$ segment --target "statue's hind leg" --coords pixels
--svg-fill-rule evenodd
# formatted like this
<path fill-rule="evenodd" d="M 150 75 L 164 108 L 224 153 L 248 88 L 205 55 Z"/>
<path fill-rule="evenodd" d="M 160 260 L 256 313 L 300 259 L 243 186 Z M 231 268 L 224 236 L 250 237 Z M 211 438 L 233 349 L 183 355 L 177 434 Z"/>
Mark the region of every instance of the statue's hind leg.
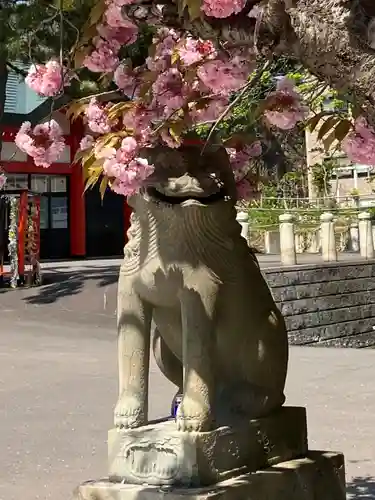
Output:
<path fill-rule="evenodd" d="M 165 342 L 156 326 L 153 332 L 152 345 L 155 359 L 158 366 L 162 373 L 174 384 L 178 387 L 180 393 L 182 392 L 183 382 L 183 369 L 181 361 L 177 358 Z"/>

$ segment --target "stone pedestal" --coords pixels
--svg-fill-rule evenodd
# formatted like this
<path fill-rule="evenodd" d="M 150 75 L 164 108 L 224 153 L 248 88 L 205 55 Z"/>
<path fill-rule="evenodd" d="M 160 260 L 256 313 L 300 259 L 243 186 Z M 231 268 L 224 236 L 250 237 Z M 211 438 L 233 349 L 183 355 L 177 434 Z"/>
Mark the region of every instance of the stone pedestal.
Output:
<path fill-rule="evenodd" d="M 319 452 L 308 452 L 307 457 L 289 461 L 252 473 L 227 480 L 210 487 L 184 489 L 180 488 L 114 483 L 107 480 L 88 482 L 80 486 L 75 493 L 75 500 L 239 500 L 345 500 L 345 481 L 344 458 L 340 453 Z"/>
<path fill-rule="evenodd" d="M 170 420 L 151 424 L 140 428 L 123 430 L 114 429 L 109 432 L 108 448 L 109 456 L 109 479 L 115 481 L 123 481 L 134 484 L 147 484 L 191 487 L 211 485 L 241 474 L 251 472 L 282 462 L 304 456 L 307 452 L 307 430 L 305 409 L 296 407 L 283 407 L 276 413 L 267 417 L 240 423 L 236 425 L 220 427 L 210 432 L 181 432 L 176 429 L 175 422 Z"/>

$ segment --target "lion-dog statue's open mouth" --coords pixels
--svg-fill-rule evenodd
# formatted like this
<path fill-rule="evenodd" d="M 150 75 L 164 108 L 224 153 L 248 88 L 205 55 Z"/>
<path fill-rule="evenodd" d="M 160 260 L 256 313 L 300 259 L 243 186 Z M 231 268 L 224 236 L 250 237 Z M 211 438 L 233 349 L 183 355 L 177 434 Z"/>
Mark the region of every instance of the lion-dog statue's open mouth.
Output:
<path fill-rule="evenodd" d="M 225 150 L 209 146 L 203 151 L 199 148 L 192 146 L 186 146 L 176 150 L 159 147 L 142 151 L 142 155 L 155 165 L 155 172 L 147 179 L 143 194 L 150 199 L 164 204 L 173 205 L 179 204 L 184 206 L 188 204 L 209 205 L 218 201 L 236 197 L 234 181 L 231 177 L 231 172 L 226 168 L 227 159 Z M 210 168 L 206 169 L 208 164 Z"/>

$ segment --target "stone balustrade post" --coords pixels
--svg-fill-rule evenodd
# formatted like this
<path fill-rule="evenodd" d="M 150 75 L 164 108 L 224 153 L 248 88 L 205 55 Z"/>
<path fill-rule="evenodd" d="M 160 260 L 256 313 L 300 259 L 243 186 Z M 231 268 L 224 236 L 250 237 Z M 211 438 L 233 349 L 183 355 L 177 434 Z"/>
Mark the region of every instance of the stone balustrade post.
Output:
<path fill-rule="evenodd" d="M 245 238 L 247 242 L 248 240 L 249 234 L 249 230 L 248 213 L 241 211 L 242 212 L 238 212 L 236 218 L 237 222 L 241 225 L 241 236 Z"/>
<path fill-rule="evenodd" d="M 349 232 L 350 236 L 350 250 L 353 252 L 359 252 L 360 248 L 359 241 L 359 231 L 358 222 L 354 222 L 352 223 L 351 223 Z"/>
<path fill-rule="evenodd" d="M 293 215 L 288 213 L 284 213 L 279 216 L 280 248 L 281 261 L 282 265 L 295 265 L 296 263 L 295 234 L 294 229 L 294 219 Z"/>
<path fill-rule="evenodd" d="M 337 255 L 335 235 L 334 228 L 334 217 L 332 213 L 326 212 L 320 215 L 321 229 L 321 237 L 322 257 L 323 261 L 328 262 L 332 262 L 337 261 Z"/>
<path fill-rule="evenodd" d="M 360 255 L 366 259 L 370 259 L 374 258 L 374 246 L 372 232 L 371 216 L 369 212 L 361 212 L 358 216 L 359 221 L 358 225 L 359 229 L 359 237 Z"/>

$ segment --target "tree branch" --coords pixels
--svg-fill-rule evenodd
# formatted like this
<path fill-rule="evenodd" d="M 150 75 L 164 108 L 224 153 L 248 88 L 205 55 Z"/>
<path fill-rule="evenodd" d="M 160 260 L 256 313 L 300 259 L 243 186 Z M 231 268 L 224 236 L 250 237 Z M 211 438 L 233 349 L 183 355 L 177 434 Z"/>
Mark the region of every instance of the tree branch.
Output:
<path fill-rule="evenodd" d="M 225 44 L 253 46 L 255 40 L 259 52 L 267 56 L 271 53 L 288 55 L 294 58 L 321 80 L 341 91 L 354 93 L 359 102 L 375 120 L 375 49 L 375 28 L 375 0 L 293 0 L 249 0 L 245 9 L 240 14 L 224 19 L 205 18 L 191 22 L 185 12 L 182 17 L 177 11 L 177 3 L 173 0 L 163 0 L 164 6 L 160 22 L 165 25 L 187 29 L 198 37 L 215 39 Z M 262 13 L 258 20 L 248 16 L 249 9 L 256 4 Z M 128 8 L 128 13 L 136 21 L 140 6 L 138 1 L 137 6 Z M 149 0 L 143 0 L 142 5 L 143 16 L 148 8 L 151 16 L 151 7 Z"/>
<path fill-rule="evenodd" d="M 6 65 L 14 72 L 19 75 L 25 78 L 27 75 L 27 71 L 23 70 L 24 69 L 19 68 L 12 63 L 8 61 L 6 61 Z"/>

